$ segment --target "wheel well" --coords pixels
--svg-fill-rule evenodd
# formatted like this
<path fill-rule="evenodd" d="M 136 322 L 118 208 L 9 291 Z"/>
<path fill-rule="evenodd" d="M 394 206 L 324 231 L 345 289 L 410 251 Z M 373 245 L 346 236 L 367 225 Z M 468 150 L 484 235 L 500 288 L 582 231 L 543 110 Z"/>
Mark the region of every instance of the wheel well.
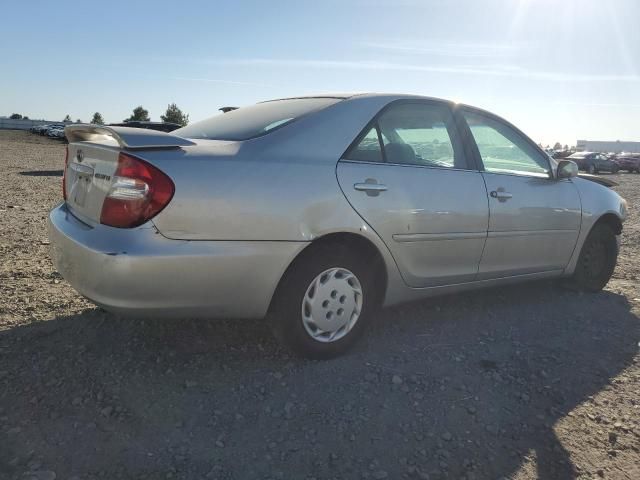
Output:
<path fill-rule="evenodd" d="M 291 262 L 282 276 L 273 295 L 269 311 L 272 311 L 273 301 L 283 280 L 299 261 L 307 256 L 312 254 L 321 247 L 328 245 L 336 245 L 345 246 L 356 255 L 361 256 L 366 259 L 373 265 L 376 272 L 376 297 L 380 299 L 380 305 L 386 293 L 388 279 L 388 275 L 383 257 L 376 246 L 369 240 L 362 236 L 354 233 L 339 232 L 325 235 L 314 240 L 300 252 Z"/>
<path fill-rule="evenodd" d="M 620 219 L 615 214 L 611 213 L 607 213 L 601 217 L 597 220 L 596 224 L 600 224 L 603 223 L 608 225 L 614 232 L 617 235 L 621 234 L 622 230 L 622 223 Z"/>

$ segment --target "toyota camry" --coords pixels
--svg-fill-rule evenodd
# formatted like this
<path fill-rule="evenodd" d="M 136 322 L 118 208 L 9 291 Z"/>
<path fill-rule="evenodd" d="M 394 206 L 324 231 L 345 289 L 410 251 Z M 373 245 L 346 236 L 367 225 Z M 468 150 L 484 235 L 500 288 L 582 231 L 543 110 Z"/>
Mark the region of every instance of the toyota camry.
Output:
<path fill-rule="evenodd" d="M 125 127 L 74 125 L 65 127 L 68 143 L 63 184 L 64 201 L 49 213 L 49 230 L 55 266 L 74 288 L 97 304 L 119 314 L 140 317 L 267 318 L 279 340 L 300 355 L 325 359 L 344 352 L 366 331 L 374 309 L 434 295 L 536 279 L 563 277 L 577 289 L 595 293 L 606 285 L 614 269 L 627 203 L 611 189 L 579 176 L 576 164 L 568 159 L 556 162 L 512 124 L 484 110 L 439 99 L 408 95 L 360 94 L 318 96 L 273 100 L 223 113 L 168 133 Z"/>

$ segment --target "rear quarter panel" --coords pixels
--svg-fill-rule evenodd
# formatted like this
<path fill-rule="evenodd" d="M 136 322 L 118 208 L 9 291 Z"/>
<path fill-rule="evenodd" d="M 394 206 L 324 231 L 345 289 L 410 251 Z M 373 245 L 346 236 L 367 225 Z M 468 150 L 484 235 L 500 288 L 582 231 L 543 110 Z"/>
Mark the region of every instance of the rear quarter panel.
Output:
<path fill-rule="evenodd" d="M 343 101 L 262 137 L 221 147 L 213 141 L 199 141 L 198 147 L 189 147 L 176 151 L 147 151 L 143 156 L 169 175 L 175 183 L 175 193 L 171 203 L 153 220 L 158 229 L 169 238 L 200 240 L 254 240 L 309 241 L 335 228 L 353 224 L 359 218 L 353 211 L 339 188 L 336 177 L 336 165 L 341 155 L 366 124 L 389 100 L 383 97 Z"/>
<path fill-rule="evenodd" d="M 336 177 L 336 165 L 341 155 L 369 121 L 389 100 L 385 98 L 374 98 L 349 106 L 351 100 L 341 102 L 332 107 L 258 139 L 221 146 L 212 141 L 198 141 L 199 146 L 170 151 L 146 151 L 141 157 L 149 161 L 171 177 L 175 185 L 175 194 L 170 204 L 152 220 L 162 235 L 172 239 L 222 241 L 236 240 L 251 241 L 297 241 L 309 242 L 328 234 L 341 232 L 358 234 L 370 240 L 382 255 L 389 279 L 385 304 L 404 296 L 406 287 L 387 247 L 366 222 L 355 212 L 342 193 Z"/>
<path fill-rule="evenodd" d="M 155 157 L 153 163 L 173 179 L 176 189 L 173 200 L 153 221 L 161 233 L 169 238 L 192 240 L 252 240 L 275 241 L 310 241 L 335 226 L 340 226 L 352 222 L 354 215 L 338 186 L 335 174 L 335 166 L 325 162 L 319 163 L 302 159 L 276 159 L 254 158 L 241 160 L 235 157 L 213 159 L 202 157 L 189 159 L 187 164 L 171 160 L 163 161 Z"/>
<path fill-rule="evenodd" d="M 185 240 L 310 242 L 330 233 L 355 233 L 371 241 L 381 254 L 386 268 L 388 280 L 385 303 L 394 303 L 405 296 L 407 288 L 387 247 L 368 224 L 351 208 L 338 185 L 335 171 L 337 162 L 318 162 L 302 159 L 253 159 L 240 162 L 232 158 L 203 158 L 190 160 L 191 169 L 181 168 L 178 162 L 156 158 L 152 162 L 175 180 L 176 193 L 170 205 L 152 220 L 162 235 L 169 238 Z"/>

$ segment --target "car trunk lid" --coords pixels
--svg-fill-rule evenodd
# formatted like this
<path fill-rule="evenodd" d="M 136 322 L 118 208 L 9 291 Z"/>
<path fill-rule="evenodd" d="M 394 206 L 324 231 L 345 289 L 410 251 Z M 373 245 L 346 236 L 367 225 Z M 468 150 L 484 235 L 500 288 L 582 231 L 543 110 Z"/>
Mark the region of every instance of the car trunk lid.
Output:
<path fill-rule="evenodd" d="M 82 221 L 90 225 L 100 223 L 104 203 L 108 196 L 113 194 L 113 188 L 119 178 L 117 174 L 124 154 L 129 158 L 144 159 L 139 155 L 150 150 L 180 149 L 196 144 L 189 140 L 162 132 L 128 127 L 109 127 L 90 125 L 74 125 L 65 127 L 65 134 L 69 141 L 63 186 L 69 210 Z M 139 183 L 138 187 L 149 190 L 150 186 Z M 131 192 L 135 195 L 135 185 L 131 185 Z"/>

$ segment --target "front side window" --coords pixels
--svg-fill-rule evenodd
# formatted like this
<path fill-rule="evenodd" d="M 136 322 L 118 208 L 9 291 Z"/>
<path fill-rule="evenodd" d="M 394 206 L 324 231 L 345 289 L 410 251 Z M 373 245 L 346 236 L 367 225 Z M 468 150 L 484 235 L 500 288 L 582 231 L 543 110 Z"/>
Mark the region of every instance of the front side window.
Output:
<path fill-rule="evenodd" d="M 478 148 L 484 167 L 487 172 L 543 177 L 549 177 L 550 167 L 548 159 L 539 152 L 521 135 L 508 125 L 489 117 L 472 112 L 464 111 L 463 115 L 471 131 Z"/>

